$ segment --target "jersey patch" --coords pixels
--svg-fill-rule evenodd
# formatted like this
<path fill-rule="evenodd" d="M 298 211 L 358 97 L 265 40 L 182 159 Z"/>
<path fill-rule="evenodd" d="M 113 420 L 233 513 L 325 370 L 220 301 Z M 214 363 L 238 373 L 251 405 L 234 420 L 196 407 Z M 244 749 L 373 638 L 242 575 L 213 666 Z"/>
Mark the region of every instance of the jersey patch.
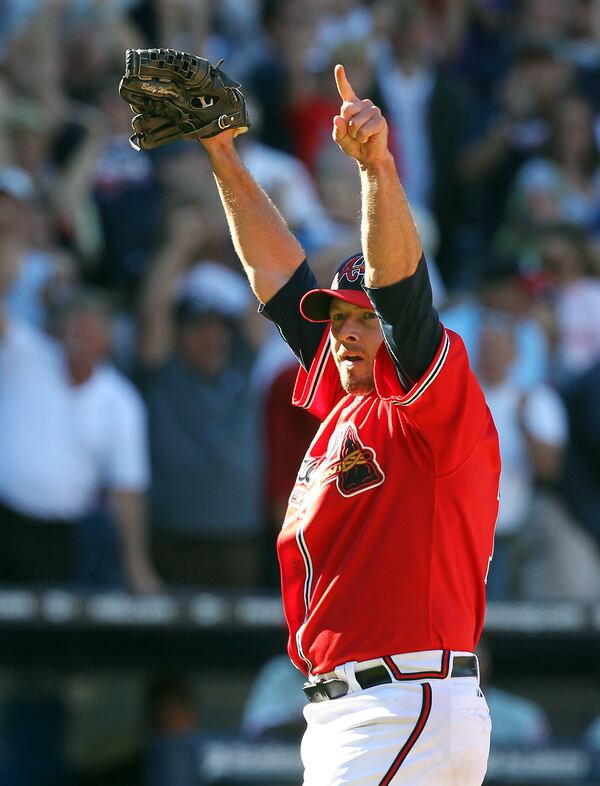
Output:
<path fill-rule="evenodd" d="M 333 437 L 334 457 L 328 460 L 322 471 L 321 482 L 324 485 L 335 481 L 340 494 L 346 498 L 383 484 L 385 476 L 376 459 L 375 450 L 364 445 L 359 438 L 355 425 L 350 422 L 335 431 Z"/>
<path fill-rule="evenodd" d="M 385 475 L 378 462 L 375 450 L 363 444 L 353 423 L 346 423 L 335 431 L 330 440 L 326 456 L 323 462 L 310 456 L 305 458 L 298 475 L 295 486 L 290 497 L 290 505 L 296 508 L 300 505 L 308 488 L 313 481 L 320 488 L 331 483 L 335 483 L 340 494 L 344 497 L 350 497 L 381 485 L 385 479 Z"/>

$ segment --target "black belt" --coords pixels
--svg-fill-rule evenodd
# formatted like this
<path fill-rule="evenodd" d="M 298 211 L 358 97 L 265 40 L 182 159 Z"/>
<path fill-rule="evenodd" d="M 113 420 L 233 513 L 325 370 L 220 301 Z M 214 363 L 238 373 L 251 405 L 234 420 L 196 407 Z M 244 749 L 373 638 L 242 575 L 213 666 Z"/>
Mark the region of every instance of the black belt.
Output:
<path fill-rule="evenodd" d="M 306 682 L 303 688 L 304 692 L 310 702 L 320 702 L 338 698 L 347 694 L 349 687 L 347 681 L 337 678 L 320 680 L 315 683 Z M 387 668 L 381 664 L 370 668 L 355 672 L 355 678 L 362 690 L 379 685 L 397 682 L 391 675 Z M 454 656 L 449 677 L 478 677 L 477 659 L 473 654 L 464 656 Z M 409 674 L 402 675 L 406 680 L 413 679 L 421 679 L 418 672 L 413 675 Z M 438 675 L 427 672 L 427 679 L 443 678 L 442 672 Z"/>

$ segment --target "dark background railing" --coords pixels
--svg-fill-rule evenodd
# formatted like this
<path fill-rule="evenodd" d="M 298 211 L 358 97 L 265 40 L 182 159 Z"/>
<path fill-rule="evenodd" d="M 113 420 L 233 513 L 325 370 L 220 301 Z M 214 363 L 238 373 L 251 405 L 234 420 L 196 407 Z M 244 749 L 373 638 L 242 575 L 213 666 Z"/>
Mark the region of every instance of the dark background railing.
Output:
<path fill-rule="evenodd" d="M 13 676 L 43 673 L 58 682 L 83 675 L 92 684 L 114 674 L 126 684 L 140 684 L 148 674 L 163 672 L 192 674 L 203 696 L 199 731 L 160 739 L 144 738 L 144 785 L 159 786 L 161 778 L 171 786 L 200 786 L 204 784 L 299 784 L 301 772 L 297 743 L 250 741 L 239 733 L 239 714 L 258 669 L 266 660 L 285 651 L 286 637 L 279 597 L 272 594 L 239 594 L 212 590 L 145 597 L 111 592 L 86 593 L 50 589 L 26 590 L 6 588 L 0 591 L 0 675 L 10 682 Z M 574 603 L 489 603 L 484 634 L 493 660 L 492 683 L 540 702 L 552 720 L 554 735 L 550 743 L 536 749 L 493 748 L 486 784 L 600 784 L 599 756 L 584 747 L 581 732 L 600 711 L 600 606 Z"/>

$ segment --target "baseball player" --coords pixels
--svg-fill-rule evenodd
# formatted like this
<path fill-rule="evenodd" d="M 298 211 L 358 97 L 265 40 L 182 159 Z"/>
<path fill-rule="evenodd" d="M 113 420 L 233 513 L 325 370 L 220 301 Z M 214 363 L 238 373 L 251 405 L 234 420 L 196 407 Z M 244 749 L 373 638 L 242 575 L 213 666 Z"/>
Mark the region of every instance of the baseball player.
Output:
<path fill-rule="evenodd" d="M 429 279 L 418 236 L 389 148 L 387 123 L 375 105 L 356 96 L 340 64 L 334 75 L 343 104 L 333 123 L 333 137 L 343 152 L 359 163 L 362 205 L 362 251 L 341 264 L 330 289 L 318 289 L 301 247 L 277 211 L 240 162 L 234 143 L 235 130 L 218 131 L 236 116 L 226 115 L 199 140 L 205 145 L 238 254 L 263 311 L 276 324 L 300 361 L 293 402 L 317 415 L 322 422 L 299 470 L 278 542 L 284 610 L 289 629 L 289 656 L 306 675 L 306 730 L 302 744 L 305 786 L 401 786 L 480 785 L 485 775 L 491 725 L 473 652 L 482 628 L 485 604 L 485 580 L 492 552 L 500 466 L 497 438 L 493 422 L 459 336 L 444 329 L 432 305 Z M 157 117 L 143 114 L 133 121 L 139 144 L 154 144 L 154 129 L 169 137 L 182 132 Z"/>

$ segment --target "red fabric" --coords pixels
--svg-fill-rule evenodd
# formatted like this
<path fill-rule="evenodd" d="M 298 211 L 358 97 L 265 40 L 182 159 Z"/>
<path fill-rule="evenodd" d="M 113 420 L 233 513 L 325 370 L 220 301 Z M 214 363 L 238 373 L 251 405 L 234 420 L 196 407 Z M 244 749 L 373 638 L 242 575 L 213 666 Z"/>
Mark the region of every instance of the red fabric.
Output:
<path fill-rule="evenodd" d="M 340 103 L 318 95 L 311 95 L 296 103 L 289 109 L 289 126 L 293 133 L 294 139 L 294 152 L 305 164 L 311 172 L 315 172 L 318 158 L 324 144 L 331 144 L 333 125 L 333 117 L 338 114 Z"/>
<path fill-rule="evenodd" d="M 267 394 L 265 410 L 266 445 L 266 468 L 267 496 L 271 509 L 275 509 L 279 501 L 287 499 L 293 487 L 298 468 L 316 430 L 319 423 L 312 414 L 291 404 L 291 399 L 298 368 L 297 363 L 283 369 L 274 379 Z"/>
<path fill-rule="evenodd" d="M 299 668 L 316 673 L 330 671 L 338 664 L 396 653 L 435 649 L 472 651 L 480 638 L 485 608 L 485 583 L 497 513 L 500 461 L 496 432 L 482 392 L 469 366 L 464 344 L 458 335 L 446 330 L 437 355 L 419 383 L 408 394 L 402 390 L 392 361 L 383 344 L 375 363 L 376 394 L 359 397 L 344 394 L 325 339 L 309 372 L 299 371 L 294 399 L 324 419 L 299 471 L 278 543 L 285 613 L 290 632 L 289 655 Z"/>
<path fill-rule="evenodd" d="M 329 350 L 329 331 L 325 330 L 315 357 L 308 372 L 301 366 L 298 371 L 291 402 L 296 406 L 306 409 L 321 420 L 325 419 L 339 400 L 345 396 L 339 377 L 339 374 Z"/>

